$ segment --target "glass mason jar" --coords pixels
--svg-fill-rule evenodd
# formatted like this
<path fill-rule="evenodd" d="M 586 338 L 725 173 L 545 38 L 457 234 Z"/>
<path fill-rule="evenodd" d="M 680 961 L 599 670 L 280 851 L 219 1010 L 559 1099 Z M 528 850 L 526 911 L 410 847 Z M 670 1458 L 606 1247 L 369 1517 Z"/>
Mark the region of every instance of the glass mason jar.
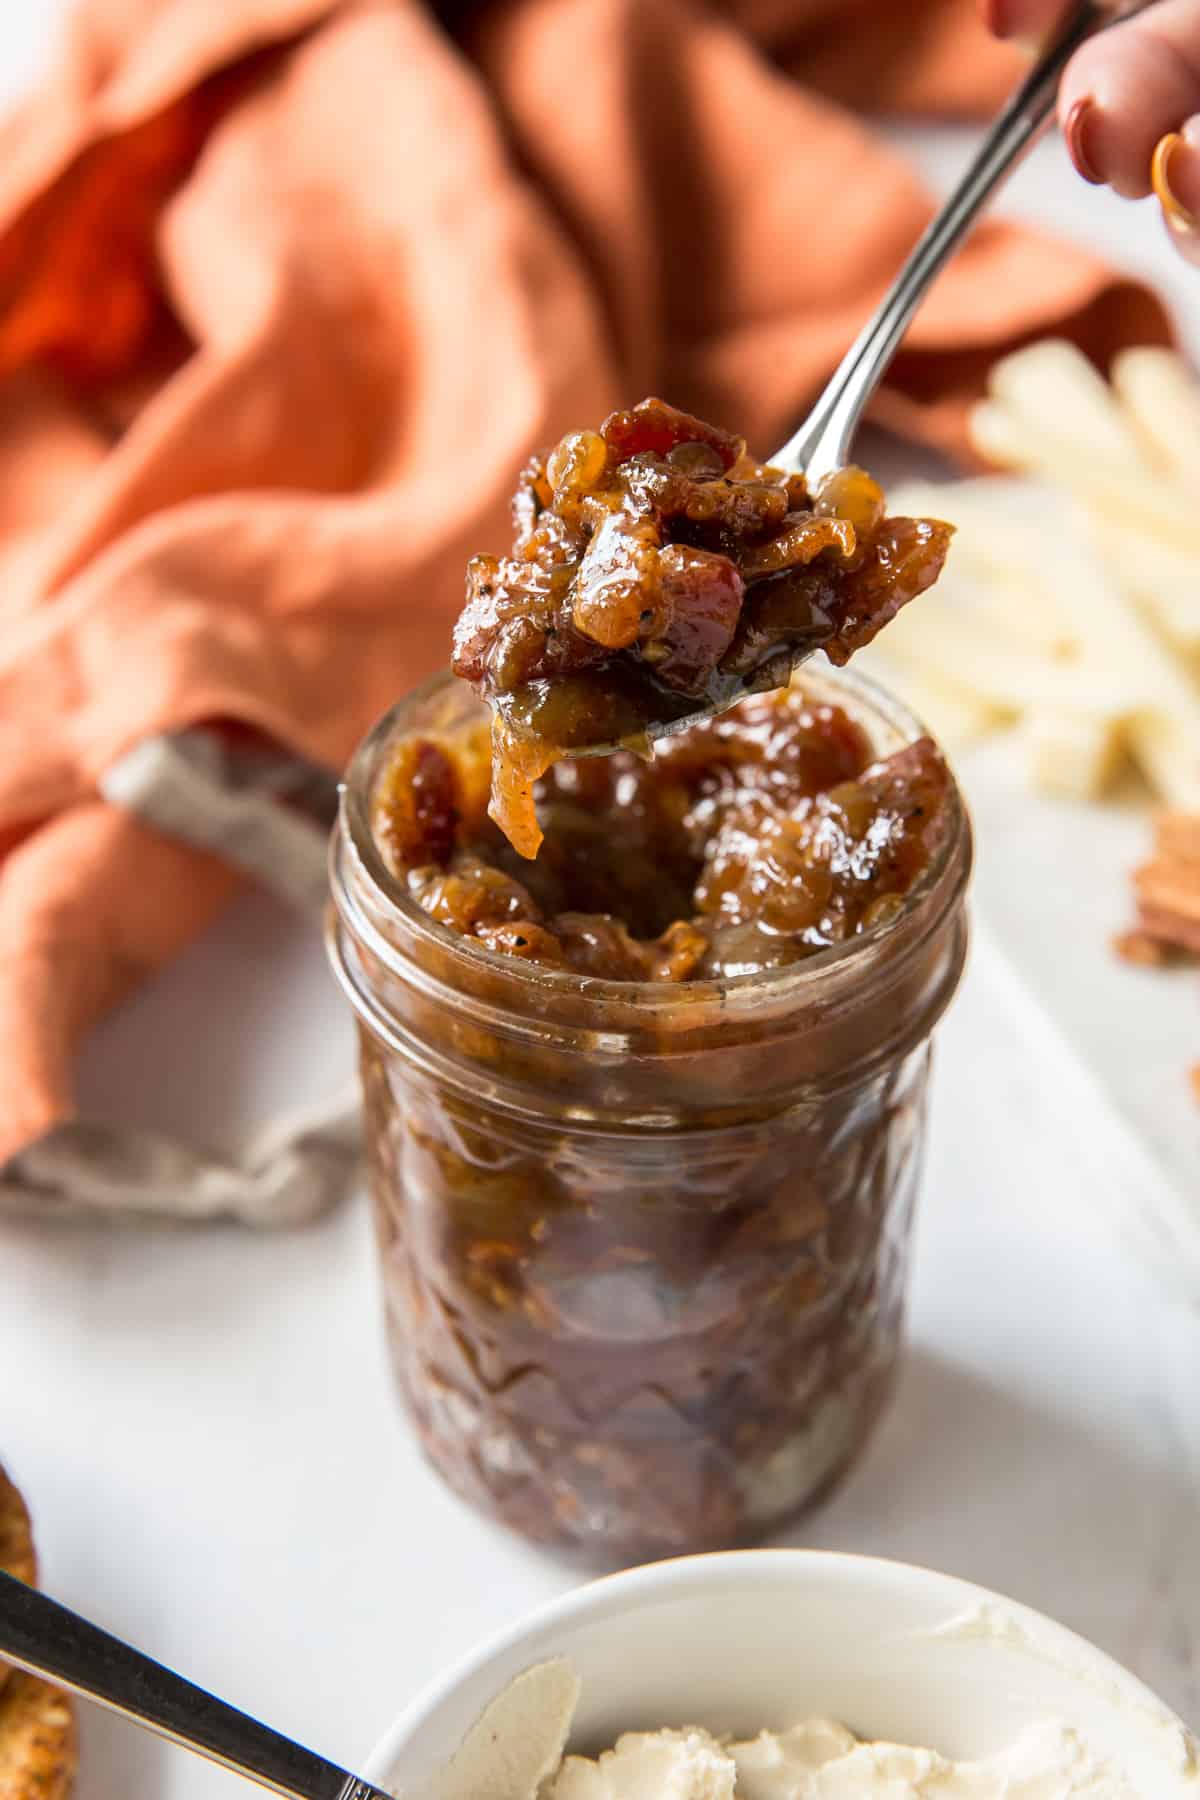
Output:
<path fill-rule="evenodd" d="M 833 1486 L 863 1445 L 891 1390 L 900 1340 L 911 1224 L 923 1143 L 931 1031 L 955 989 L 963 965 L 970 828 L 956 792 L 944 845 L 897 915 L 859 938 L 768 974 L 690 984 L 603 982 L 494 953 L 431 920 L 386 869 L 368 825 L 374 786 L 398 738 L 454 734 L 480 705 L 462 684 L 440 676 L 393 709 L 363 742 L 348 772 L 332 854 L 331 959 L 360 1022 L 367 1151 L 390 1343 L 399 1386 L 429 1458 L 458 1493 L 530 1539 L 572 1547 L 603 1564 L 748 1542 L 785 1523 Z M 885 755 L 921 734 L 916 720 L 879 689 L 850 673 L 805 672 L 805 692 L 846 707 Z"/>

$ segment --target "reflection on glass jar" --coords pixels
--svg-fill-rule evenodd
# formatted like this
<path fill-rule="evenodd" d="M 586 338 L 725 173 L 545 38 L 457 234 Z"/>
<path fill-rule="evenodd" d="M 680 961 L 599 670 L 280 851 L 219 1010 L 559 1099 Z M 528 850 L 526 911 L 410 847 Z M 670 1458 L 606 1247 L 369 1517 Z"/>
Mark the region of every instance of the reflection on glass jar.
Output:
<path fill-rule="evenodd" d="M 393 711 L 365 743 L 350 772 L 334 849 L 333 962 L 360 1018 L 369 1162 L 390 1341 L 400 1386 L 429 1456 L 456 1491 L 531 1539 L 571 1546 L 602 1563 L 749 1542 L 791 1518 L 831 1486 L 862 1446 L 889 1393 L 899 1349 L 910 1229 L 922 1148 L 930 1031 L 956 986 L 965 948 L 963 896 L 970 858 L 969 829 L 956 796 L 946 843 L 899 911 L 866 935 L 766 975 L 686 984 L 602 982 L 494 954 L 432 922 L 386 869 L 369 832 L 370 796 L 395 742 L 415 732 L 452 737 L 477 706 L 466 691 L 441 678 Z M 916 722 L 874 688 L 849 675 L 820 675 L 803 686 L 851 711 L 885 755 L 917 735 Z"/>

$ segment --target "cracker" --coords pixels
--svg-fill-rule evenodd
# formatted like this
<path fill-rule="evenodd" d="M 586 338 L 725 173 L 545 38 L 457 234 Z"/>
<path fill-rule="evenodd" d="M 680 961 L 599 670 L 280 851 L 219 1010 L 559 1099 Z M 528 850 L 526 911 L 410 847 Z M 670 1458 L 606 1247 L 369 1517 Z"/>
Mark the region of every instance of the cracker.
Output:
<path fill-rule="evenodd" d="M 34 1677 L 16 1670 L 0 1696 L 0 1800 L 67 1800 L 77 1767 L 77 1730 L 72 1704 L 61 1691 Z"/>
<path fill-rule="evenodd" d="M 37 1574 L 36 1558 L 29 1515 L 19 1491 L 0 1465 L 0 1568 L 31 1585 L 36 1584 Z M 0 1694 L 12 1671 L 0 1661 Z"/>
<path fill-rule="evenodd" d="M 31 1585 L 36 1585 L 37 1570 L 30 1518 L 20 1493 L 0 1465 L 0 1568 Z"/>
<path fill-rule="evenodd" d="M 0 1800 L 66 1800 L 73 1783 L 77 1761 L 76 1725 L 72 1704 L 64 1694 L 39 1679 L 0 1663 Z M 31 1585 L 36 1584 L 37 1566 L 30 1517 L 20 1493 L 0 1466 L 0 1569 Z"/>

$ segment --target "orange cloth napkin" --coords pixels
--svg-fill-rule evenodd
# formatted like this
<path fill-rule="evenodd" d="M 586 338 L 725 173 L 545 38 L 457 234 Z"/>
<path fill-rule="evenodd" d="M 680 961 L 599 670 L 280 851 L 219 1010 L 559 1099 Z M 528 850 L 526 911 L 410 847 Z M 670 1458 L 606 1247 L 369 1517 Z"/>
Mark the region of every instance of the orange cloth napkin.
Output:
<path fill-rule="evenodd" d="M 530 447 L 652 391 L 742 431 L 765 453 L 791 426 L 894 271 L 930 210 L 921 186 L 851 108 L 977 113 L 992 106 L 1019 72 L 1015 53 L 989 43 L 967 0 L 897 6 L 883 0 L 518 0 L 432 9 L 408 0 L 84 0 L 49 82 L 0 130 L 0 856 L 0 1161 L 71 1114 L 71 1052 L 91 1022 L 207 924 L 238 879 L 220 860 L 172 841 L 99 797 L 102 772 L 149 733 L 232 720 L 334 766 L 396 694 L 443 661 L 468 553 L 502 543 L 510 482 Z M 1159 303 L 1076 249 L 992 224 L 950 268 L 921 314 L 876 409 L 880 420 L 946 448 L 962 449 L 964 409 L 991 358 L 1031 333 L 1066 331 L 1101 361 L 1122 342 L 1168 335 Z"/>

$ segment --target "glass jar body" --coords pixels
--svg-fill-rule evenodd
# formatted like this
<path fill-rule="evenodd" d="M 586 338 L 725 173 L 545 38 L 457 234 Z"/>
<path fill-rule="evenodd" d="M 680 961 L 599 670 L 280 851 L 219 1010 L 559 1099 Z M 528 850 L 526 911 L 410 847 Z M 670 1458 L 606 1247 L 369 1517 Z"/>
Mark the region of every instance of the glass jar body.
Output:
<path fill-rule="evenodd" d="M 363 859 L 362 822 L 344 816 L 335 845 L 334 961 L 360 1016 L 367 1151 L 391 1351 L 400 1388 L 428 1456 L 456 1491 L 528 1538 L 570 1547 L 603 1564 L 750 1542 L 793 1518 L 830 1488 L 864 1444 L 892 1386 L 900 1343 L 910 1231 L 923 1145 L 931 1028 L 957 982 L 965 943 L 962 896 L 970 850 L 966 824 L 930 895 L 877 946 L 815 959 L 797 975 L 670 991 L 584 982 L 501 967 L 408 915 Z M 859 696 L 870 690 L 841 676 L 822 685 Z M 415 728 L 402 711 L 391 730 Z"/>
<path fill-rule="evenodd" d="M 899 1347 L 910 1229 L 920 1161 L 929 1052 L 926 1044 L 841 1096 L 725 1130 L 618 1136 L 498 1117 L 483 1103 L 416 1077 L 364 1032 L 363 1070 L 369 1162 L 391 1351 L 399 1384 L 428 1455 L 456 1491 L 528 1537 L 635 1559 L 749 1542 L 794 1516 L 829 1487 L 865 1441 L 890 1389 Z"/>

